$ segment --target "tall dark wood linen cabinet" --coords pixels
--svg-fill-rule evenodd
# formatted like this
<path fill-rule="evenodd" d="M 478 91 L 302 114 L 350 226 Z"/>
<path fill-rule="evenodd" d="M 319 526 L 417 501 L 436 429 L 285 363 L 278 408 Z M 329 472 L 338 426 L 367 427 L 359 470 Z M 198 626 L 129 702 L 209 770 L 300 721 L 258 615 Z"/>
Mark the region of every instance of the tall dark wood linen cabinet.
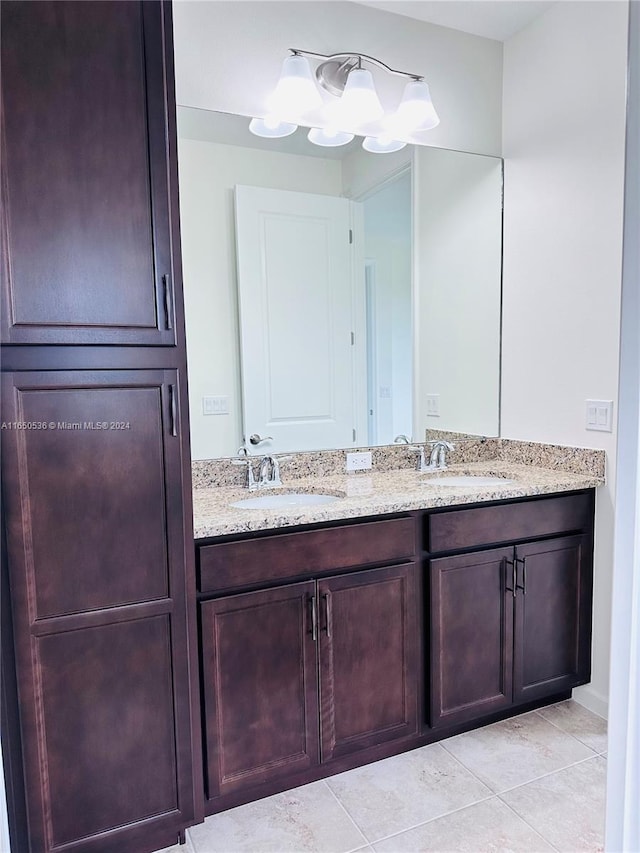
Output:
<path fill-rule="evenodd" d="M 3 0 L 1 7 L 2 115 L 2 559 L 2 741 L 14 853 L 144 853 L 176 842 L 181 831 L 202 817 L 199 714 L 186 367 L 179 240 L 171 4 L 149 0 L 95 0 L 88 2 Z"/>

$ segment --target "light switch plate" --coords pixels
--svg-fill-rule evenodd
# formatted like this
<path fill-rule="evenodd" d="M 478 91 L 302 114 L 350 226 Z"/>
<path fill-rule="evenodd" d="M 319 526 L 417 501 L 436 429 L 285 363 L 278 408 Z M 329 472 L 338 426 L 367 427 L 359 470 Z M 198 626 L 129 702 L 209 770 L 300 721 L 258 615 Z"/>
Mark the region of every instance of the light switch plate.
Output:
<path fill-rule="evenodd" d="M 204 415 L 214 415 L 229 414 L 229 400 L 228 396 L 203 396 L 202 401 Z"/>
<path fill-rule="evenodd" d="M 372 456 L 371 451 L 367 451 L 363 452 L 352 452 L 346 454 L 346 471 L 355 471 L 368 470 L 372 468 Z"/>
<path fill-rule="evenodd" d="M 592 431 L 599 431 L 612 432 L 613 426 L 613 401 L 593 400 L 586 400 L 586 429 Z"/>
<path fill-rule="evenodd" d="M 432 417 L 440 417 L 440 394 L 427 394 L 426 397 L 426 412 L 427 416 Z"/>

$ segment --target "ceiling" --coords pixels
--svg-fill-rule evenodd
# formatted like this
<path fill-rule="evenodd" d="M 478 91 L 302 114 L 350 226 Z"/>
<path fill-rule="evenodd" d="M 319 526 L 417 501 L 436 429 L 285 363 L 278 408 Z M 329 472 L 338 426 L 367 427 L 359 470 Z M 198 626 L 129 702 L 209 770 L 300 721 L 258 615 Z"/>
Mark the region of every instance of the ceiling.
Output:
<path fill-rule="evenodd" d="M 506 40 L 523 28 L 553 5 L 554 0 L 353 0 L 363 5 L 373 7 L 434 24 L 501 41 Z"/>

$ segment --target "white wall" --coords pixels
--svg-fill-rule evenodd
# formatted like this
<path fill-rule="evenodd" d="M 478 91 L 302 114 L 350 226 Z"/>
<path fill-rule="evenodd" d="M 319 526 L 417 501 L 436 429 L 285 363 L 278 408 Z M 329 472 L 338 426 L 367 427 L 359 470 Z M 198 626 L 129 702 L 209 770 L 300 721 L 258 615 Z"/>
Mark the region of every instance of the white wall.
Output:
<path fill-rule="evenodd" d="M 180 137 L 178 146 L 180 189 L 180 206 L 190 408 L 192 459 L 203 459 L 235 454 L 241 442 L 242 433 L 233 188 L 236 183 L 295 191 L 336 195 L 341 195 L 341 162 L 237 147 Z M 228 395 L 230 414 L 203 416 L 202 401 L 203 395 Z"/>
<path fill-rule="evenodd" d="M 427 428 L 485 435 L 498 435 L 500 340 L 501 200 L 502 183 L 501 162 L 494 158 L 462 154 L 452 151 L 416 148 L 414 154 L 415 198 L 421 200 L 415 211 L 416 292 L 415 297 L 416 326 L 421 330 L 417 338 L 416 359 L 414 432 L 415 438 Z M 440 416 L 427 416 L 426 395 L 440 396 Z"/>
<path fill-rule="evenodd" d="M 348 2 L 304 2 L 272 0 L 178 0 L 174 5 L 177 102 L 181 105 L 248 115 L 265 115 L 265 99 L 278 80 L 282 62 L 291 47 L 327 54 L 348 50 L 374 55 L 392 67 L 426 76 L 442 124 L 429 133 L 430 144 L 451 148 L 497 154 L 501 151 L 501 93 L 502 43 Z M 391 110 L 402 96 L 403 80 L 374 71 L 378 93 Z"/>
<path fill-rule="evenodd" d="M 602 448 L 608 453 L 608 485 L 598 492 L 596 525 L 593 681 L 576 694 L 593 709 L 605 713 L 608 682 L 613 516 L 616 434 L 585 430 L 585 399 L 617 400 L 622 234 L 625 102 L 628 4 L 622 0 L 583 2 L 559 2 L 505 44 L 504 69 L 505 236 L 504 243 L 502 435 L 509 438 Z"/>

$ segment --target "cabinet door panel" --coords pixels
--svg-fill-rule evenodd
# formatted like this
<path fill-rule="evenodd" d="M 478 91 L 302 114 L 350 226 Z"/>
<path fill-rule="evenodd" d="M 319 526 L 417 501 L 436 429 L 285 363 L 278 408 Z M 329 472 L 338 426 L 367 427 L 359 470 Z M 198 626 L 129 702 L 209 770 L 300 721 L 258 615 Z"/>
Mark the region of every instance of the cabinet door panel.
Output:
<path fill-rule="evenodd" d="M 48 849 L 111 830 L 125 824 L 176 811 L 179 807 L 176 772 L 174 701 L 170 645 L 170 618 L 162 616 L 65 632 L 37 638 L 37 703 L 42 709 L 42 736 L 48 748 L 43 785 L 51 812 L 47 821 Z"/>
<path fill-rule="evenodd" d="M 2 3 L 3 186 L 3 231 L 7 262 L 3 267 L 3 341 L 14 343 L 120 343 L 175 344 L 170 288 L 172 276 L 168 187 L 163 10 L 158 2 L 11 2 Z"/>
<path fill-rule="evenodd" d="M 306 769 L 317 763 L 318 751 L 316 653 L 312 630 L 311 609 L 315 586 L 312 581 L 270 590 L 238 595 L 206 602 L 201 605 L 203 661 L 203 679 L 206 723 L 207 785 L 209 799 Z"/>
<path fill-rule="evenodd" d="M 417 729 L 417 655 L 418 643 L 416 623 L 416 565 L 412 564 L 366 571 L 319 581 L 320 627 L 321 752 L 323 761 L 373 745 L 413 734 Z"/>
<path fill-rule="evenodd" d="M 142 848 L 144 837 L 175 839 L 177 831 L 194 818 L 196 806 L 194 788 L 195 696 L 189 661 L 195 585 L 186 549 L 180 430 L 173 435 L 169 388 L 178 384 L 176 370 L 9 373 L 2 375 L 2 476 L 20 720 L 23 739 L 25 789 L 29 819 L 29 850 L 47 852 L 67 843 L 79 852 L 132 853 Z M 84 419 L 120 422 L 130 417 L 129 428 L 99 430 L 85 425 Z"/>
<path fill-rule="evenodd" d="M 9 505 L 16 540 L 24 538 L 26 570 L 31 587 L 33 618 L 44 618 L 168 596 L 168 549 L 167 524 L 169 520 L 166 485 L 167 452 L 175 458 L 178 439 L 170 435 L 168 385 L 177 383 L 174 370 L 93 374 L 84 372 L 11 374 L 2 378 L 6 385 L 3 442 L 9 472 L 14 469 L 15 484 L 23 500 Z"/>
<path fill-rule="evenodd" d="M 434 727 L 445 723 L 462 722 L 503 708 L 512 703 L 513 625 L 513 548 L 504 548 L 430 561 L 431 605 L 431 723 Z"/>
<path fill-rule="evenodd" d="M 516 550 L 518 561 L 518 593 L 515 616 L 515 645 L 514 692 L 516 700 L 528 700 L 562 691 L 588 681 L 590 669 L 591 586 L 591 538 L 586 536 L 573 536 L 518 546 Z"/>

